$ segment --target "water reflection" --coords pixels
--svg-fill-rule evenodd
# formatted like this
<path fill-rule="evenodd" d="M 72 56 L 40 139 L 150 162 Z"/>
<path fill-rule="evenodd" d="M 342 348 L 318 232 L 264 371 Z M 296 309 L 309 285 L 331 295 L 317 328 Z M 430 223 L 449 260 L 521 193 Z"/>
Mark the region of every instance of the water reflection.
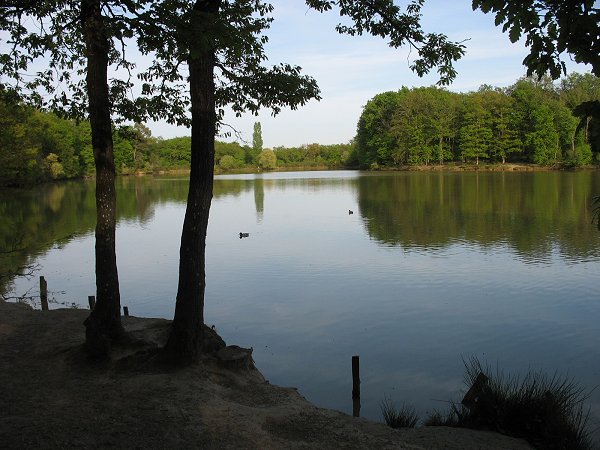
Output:
<path fill-rule="evenodd" d="M 462 384 L 461 356 L 476 355 L 511 372 L 532 368 L 571 374 L 591 389 L 600 377 L 598 285 L 591 275 L 598 273 L 600 234 L 590 223 L 590 195 L 600 192 L 600 175 L 596 172 L 552 173 L 408 173 L 311 172 L 217 177 L 207 239 L 207 285 L 206 316 L 229 342 L 253 348 L 258 366 L 273 383 L 296 386 L 316 404 L 352 412 L 350 356 L 360 354 L 362 369 L 361 415 L 379 419 L 379 403 L 385 394 L 399 403 L 413 403 L 420 412 L 445 405 L 442 401 L 458 397 Z M 95 220 L 94 184 L 90 182 L 49 185 L 33 189 L 0 192 L 0 245 L 5 250 L 18 239 L 25 250 L 0 259 L 3 268 L 28 260 L 39 261 L 52 289 L 66 291 L 67 300 L 87 305 L 87 296 L 93 294 L 93 232 Z M 188 186 L 186 178 L 160 177 L 119 178 L 117 250 L 122 299 L 134 315 L 172 318 L 177 277 L 179 240 Z M 600 411 L 600 392 L 591 398 L 594 411 Z M 251 233 L 248 239 L 239 239 L 240 231 Z"/>
<path fill-rule="evenodd" d="M 500 244 L 509 245 L 522 260 L 533 262 L 548 262 L 557 251 L 574 262 L 598 256 L 598 234 L 591 226 L 591 199 L 595 192 L 600 192 L 597 173 L 593 172 L 565 173 L 545 172 L 523 173 L 405 173 L 380 176 L 360 177 L 358 184 L 358 202 L 366 231 L 376 240 L 386 245 L 428 251 L 434 248 L 444 248 L 459 242 L 472 243 L 484 248 Z"/>
<path fill-rule="evenodd" d="M 436 253 L 455 245 L 476 245 L 483 249 L 499 245 L 508 245 L 524 262 L 541 263 L 551 261 L 558 253 L 574 263 L 597 258 L 599 254 L 598 233 L 591 226 L 591 198 L 600 191 L 600 178 L 596 172 L 472 173 L 416 173 L 364 174 L 337 172 L 302 172 L 215 177 L 214 190 L 215 203 L 225 198 L 237 198 L 250 191 L 253 195 L 257 223 L 262 222 L 265 209 L 265 198 L 270 192 L 303 191 L 318 194 L 322 190 L 356 192 L 359 213 L 366 231 L 371 238 L 385 246 Z M 0 264 L 0 274 L 23 264 L 48 250 L 57 242 L 63 245 L 75 237 L 92 233 L 95 225 L 95 202 L 93 181 L 50 184 L 26 190 L 0 190 L 0 250 L 5 256 Z M 185 177 L 123 177 L 118 180 L 117 195 L 117 222 L 144 225 L 152 222 L 156 208 L 168 204 L 186 204 L 188 182 Z M 0 280 L 0 289 L 6 289 L 7 279 Z"/>

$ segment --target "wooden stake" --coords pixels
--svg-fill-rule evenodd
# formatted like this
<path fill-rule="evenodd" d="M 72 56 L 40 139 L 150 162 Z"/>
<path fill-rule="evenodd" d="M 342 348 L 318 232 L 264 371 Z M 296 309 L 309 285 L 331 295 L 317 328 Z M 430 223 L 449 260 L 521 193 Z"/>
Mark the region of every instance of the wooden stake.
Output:
<path fill-rule="evenodd" d="M 354 399 L 353 400 L 353 417 L 360 417 L 361 404 L 360 399 L 361 398 L 356 398 Z"/>
<path fill-rule="evenodd" d="M 359 356 L 352 356 L 352 378 L 353 382 L 352 397 L 354 399 L 360 399 L 360 387 L 359 364 Z"/>
<path fill-rule="evenodd" d="M 90 310 L 94 310 L 96 301 L 95 296 L 88 296 L 88 301 Z"/>
<path fill-rule="evenodd" d="M 124 315 L 125 316 L 129 316 L 129 311 L 127 306 L 125 306 L 123 307 Z"/>
<path fill-rule="evenodd" d="M 49 310 L 48 301 L 48 294 L 47 283 L 44 277 L 45 276 L 40 276 L 40 294 L 41 306 L 42 310 Z"/>

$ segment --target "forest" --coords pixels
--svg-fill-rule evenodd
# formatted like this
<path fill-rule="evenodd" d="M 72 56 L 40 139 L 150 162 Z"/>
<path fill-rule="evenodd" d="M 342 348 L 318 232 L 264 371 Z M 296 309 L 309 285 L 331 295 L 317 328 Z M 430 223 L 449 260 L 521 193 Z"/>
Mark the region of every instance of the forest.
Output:
<path fill-rule="evenodd" d="M 0 96 L 0 185 L 19 186 L 54 180 L 81 178 L 94 175 L 95 168 L 89 121 L 78 121 L 60 118 L 56 114 L 42 111 L 6 100 Z M 215 168 L 218 173 L 239 170 L 272 170 L 278 168 L 340 168 L 345 166 L 351 152 L 351 144 L 328 145 L 312 144 L 288 148 L 262 149 L 262 139 L 255 135 L 252 144 L 215 141 Z M 191 154 L 191 136 L 166 139 L 152 136 L 150 129 L 145 125 L 137 123 L 113 128 L 113 138 L 116 170 L 118 174 L 149 173 L 172 170 L 186 170 L 190 168 Z"/>
<path fill-rule="evenodd" d="M 600 123 L 598 119 L 597 102 L 600 98 L 600 79 L 592 74 L 571 73 L 555 84 L 548 78 L 524 78 L 507 88 L 498 88 L 483 84 L 476 92 L 456 93 L 435 87 L 415 88 L 411 89 L 404 87 L 398 91 L 378 94 L 368 102 L 364 108 L 357 127 L 355 160 L 349 162 L 364 168 L 371 168 L 437 164 L 452 162 L 477 164 L 482 163 L 528 163 L 550 166 L 572 167 L 600 163 Z"/>
<path fill-rule="evenodd" d="M 323 145 L 314 143 L 296 147 L 278 147 L 263 150 L 260 123 L 255 124 L 252 143 L 215 141 L 215 171 L 220 172 L 247 170 L 274 170 L 278 168 L 359 168 L 373 169 L 414 165 L 445 164 L 455 162 L 472 164 L 487 163 L 530 163 L 548 166 L 574 167 L 600 163 L 600 123 L 594 117 L 594 101 L 600 100 L 600 80 L 593 75 L 573 73 L 554 84 L 551 80 L 523 78 L 507 89 L 483 85 L 476 92 L 456 93 L 437 87 L 407 88 L 379 94 L 367 102 L 359 119 L 355 140 L 345 144 Z M 14 103 L 0 96 L 0 185 L 24 185 L 53 180 L 79 178 L 93 175 L 95 170 L 89 122 L 61 118 L 54 114 Z M 153 136 L 147 125 L 137 124 L 112 127 L 116 170 L 120 174 L 143 173 L 189 169 L 191 158 L 191 140 L 189 136 L 166 139 Z"/>

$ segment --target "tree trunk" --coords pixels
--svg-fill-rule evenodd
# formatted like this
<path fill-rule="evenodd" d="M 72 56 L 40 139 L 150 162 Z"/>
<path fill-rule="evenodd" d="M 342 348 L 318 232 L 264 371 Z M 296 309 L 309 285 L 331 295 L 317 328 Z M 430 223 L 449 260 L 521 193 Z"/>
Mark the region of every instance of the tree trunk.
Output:
<path fill-rule="evenodd" d="M 214 69 L 215 63 L 215 50 L 206 47 L 190 53 L 188 61 L 192 119 L 191 146 L 191 163 L 190 182 L 185 216 L 181 238 L 178 288 L 174 318 L 169 338 L 164 350 L 166 357 L 177 362 L 187 364 L 197 361 L 203 339 L 203 317 L 205 284 L 205 247 L 208 222 L 213 190 L 214 144 L 216 129 Z M 202 14 L 202 21 L 219 12 L 220 0 L 198 0 L 193 9 Z"/>
<path fill-rule="evenodd" d="M 111 342 L 123 336 L 123 330 L 120 318 L 120 299 L 115 247 L 116 207 L 115 172 L 109 98 L 107 76 L 109 45 L 99 0 L 82 0 L 81 5 L 80 17 L 85 36 L 87 63 L 86 79 L 89 101 L 89 114 L 96 171 L 96 208 L 97 214 L 95 236 L 96 306 L 85 322 L 86 328 L 86 346 L 89 352 L 95 356 L 104 357 L 108 355 Z"/>

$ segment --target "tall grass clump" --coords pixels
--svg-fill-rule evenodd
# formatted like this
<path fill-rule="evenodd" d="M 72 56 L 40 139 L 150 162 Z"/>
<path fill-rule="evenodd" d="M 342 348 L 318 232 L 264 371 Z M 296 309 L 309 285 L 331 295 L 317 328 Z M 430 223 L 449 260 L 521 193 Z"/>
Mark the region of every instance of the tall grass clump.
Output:
<path fill-rule="evenodd" d="M 504 434 L 525 439 L 536 448 L 577 450 L 593 448 L 589 431 L 587 427 L 589 412 L 583 405 L 588 396 L 584 389 L 568 377 L 562 377 L 555 374 L 550 377 L 540 372 L 529 372 L 523 377 L 505 375 L 498 370 L 493 374 L 488 367 L 483 368 L 477 357 L 465 362 L 466 371 L 464 383 L 471 388 L 481 373 L 488 379 L 476 393 L 473 400 L 467 406 L 453 404 L 445 419 L 448 423 L 471 428 L 495 430 Z M 425 423 L 433 422 L 431 417 Z"/>
<path fill-rule="evenodd" d="M 414 408 L 403 404 L 401 408 L 397 409 L 393 402 L 386 398 L 381 403 L 380 407 L 384 421 L 392 428 L 414 428 L 418 422 L 419 418 Z"/>

